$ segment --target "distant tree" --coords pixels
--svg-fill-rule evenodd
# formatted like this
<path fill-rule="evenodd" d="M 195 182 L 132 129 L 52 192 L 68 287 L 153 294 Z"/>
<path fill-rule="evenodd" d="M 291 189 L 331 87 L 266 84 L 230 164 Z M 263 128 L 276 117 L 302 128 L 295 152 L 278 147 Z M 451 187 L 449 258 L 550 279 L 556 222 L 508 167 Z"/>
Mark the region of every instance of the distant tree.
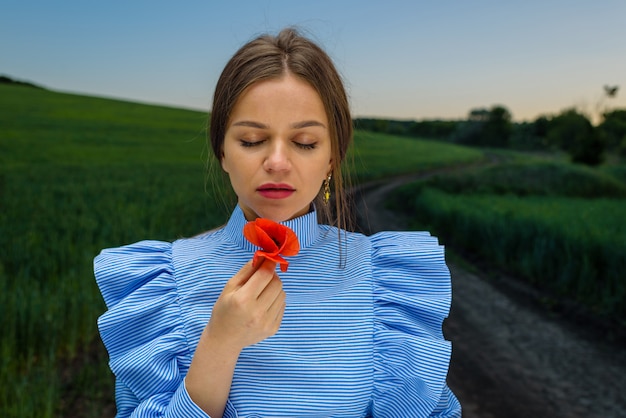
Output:
<path fill-rule="evenodd" d="M 547 141 L 553 146 L 568 152 L 573 149 L 578 138 L 583 136 L 587 136 L 592 131 L 593 127 L 589 119 L 583 114 L 572 108 L 565 110 L 556 116 L 552 117 L 549 122 L 547 137 Z"/>
<path fill-rule="evenodd" d="M 489 120 L 490 112 L 485 108 L 474 108 L 476 109 L 471 109 L 468 116 L 468 120 L 471 122 L 486 122 Z"/>
<path fill-rule="evenodd" d="M 481 137 L 482 129 L 484 122 L 472 120 L 471 119 L 459 123 L 454 133 L 451 138 L 453 142 L 464 145 L 477 146 L 481 146 Z"/>
<path fill-rule="evenodd" d="M 394 135 L 407 135 L 410 124 L 409 122 L 403 121 L 389 120 L 391 121 L 386 121 L 385 128 L 385 132 Z"/>
<path fill-rule="evenodd" d="M 389 123 L 389 120 L 370 118 L 356 118 L 353 122 L 355 129 L 369 130 L 375 132 L 387 132 Z"/>
<path fill-rule="evenodd" d="M 512 148 L 523 150 L 540 150 L 545 149 L 548 147 L 546 139 L 550 122 L 547 116 L 539 116 L 537 119 L 531 122 L 524 122 L 516 124 L 512 124 L 512 131 L 509 144 Z"/>
<path fill-rule="evenodd" d="M 571 153 L 570 153 L 572 161 L 576 163 L 580 163 L 592 166 L 596 166 L 602 163 L 604 159 L 605 146 L 603 141 L 597 130 L 593 129 L 589 135 L 585 137 L 580 137 Z"/>
<path fill-rule="evenodd" d="M 43 87 L 34 84 L 29 82 L 24 81 L 16 80 L 10 77 L 4 75 L 0 75 L 0 84 L 8 84 L 20 86 L 36 88 L 41 89 L 43 89 Z"/>
<path fill-rule="evenodd" d="M 550 120 L 547 138 L 548 142 L 554 146 L 566 151 L 570 156 L 573 162 L 581 163 L 589 165 L 598 165 L 603 161 L 604 145 L 601 135 L 593 126 L 588 118 L 574 109 L 569 109 L 564 111 Z"/>
<path fill-rule="evenodd" d="M 614 150 L 621 151 L 622 144 L 626 144 L 626 109 L 616 109 L 611 111 L 610 111 L 603 114 L 603 119 L 598 128 L 608 148 Z"/>
<path fill-rule="evenodd" d="M 408 128 L 408 134 L 415 137 L 439 139 L 448 139 L 455 131 L 459 122 L 457 121 L 435 120 L 426 120 L 422 121 L 417 121 L 412 123 Z"/>
<path fill-rule="evenodd" d="M 544 138 L 547 136 L 549 128 L 550 121 L 549 121 L 548 117 L 541 115 L 533 122 L 533 132 L 537 137 Z"/>
<path fill-rule="evenodd" d="M 371 118 L 354 118 L 353 123 L 355 129 L 384 133 L 423 138 L 448 140 L 455 131 L 459 122 L 454 120 L 425 120 L 421 121 L 409 120 L 394 120 Z"/>
<path fill-rule="evenodd" d="M 386 133 L 388 130 L 389 124 L 389 120 L 377 119 L 374 121 L 373 130 L 375 132 Z"/>
<path fill-rule="evenodd" d="M 488 115 L 488 118 L 482 129 L 483 143 L 485 145 L 493 147 L 508 147 L 512 130 L 511 113 L 504 106 L 498 105 L 491 108 Z"/>
<path fill-rule="evenodd" d="M 604 85 L 603 88 L 604 94 L 599 100 L 596 105 L 595 110 L 597 118 L 602 118 L 602 116 L 610 111 L 607 100 L 612 100 L 617 97 L 617 94 L 619 90 L 620 85 Z"/>
<path fill-rule="evenodd" d="M 467 122 L 459 125 L 458 129 L 454 136 L 455 141 L 462 144 L 491 147 L 508 147 L 512 129 L 511 114 L 504 106 L 498 105 L 488 110 L 484 108 L 476 108 L 469 111 Z"/>

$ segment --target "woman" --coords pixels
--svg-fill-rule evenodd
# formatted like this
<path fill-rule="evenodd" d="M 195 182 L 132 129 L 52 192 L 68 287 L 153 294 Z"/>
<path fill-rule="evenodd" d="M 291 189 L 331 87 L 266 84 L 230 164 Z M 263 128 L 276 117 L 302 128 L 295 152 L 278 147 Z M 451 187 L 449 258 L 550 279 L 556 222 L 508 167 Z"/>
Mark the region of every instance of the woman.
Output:
<path fill-rule="evenodd" d="M 95 260 L 95 275 L 109 310 L 99 320 L 100 332 L 110 355 L 110 365 L 115 375 L 118 416 L 245 417 L 395 417 L 460 416 L 460 405 L 445 383 L 451 349 L 440 328 L 450 306 L 450 280 L 441 247 L 427 233 L 380 233 L 369 237 L 346 231 L 346 209 L 340 166 L 352 137 L 352 123 L 343 83 L 328 56 L 319 47 L 290 28 L 274 36 L 262 36 L 243 46 L 228 62 L 216 86 L 210 124 L 210 139 L 213 152 L 228 176 L 239 203 L 224 228 L 172 243 L 145 241 L 115 249 L 104 250 Z M 257 248 L 241 233 L 245 225 L 261 217 L 290 227 L 299 239 L 300 253 L 290 258 L 289 270 L 277 272 L 276 262 L 266 259 L 254 264 L 250 261 Z M 332 181 L 335 195 L 331 212 L 328 197 Z"/>

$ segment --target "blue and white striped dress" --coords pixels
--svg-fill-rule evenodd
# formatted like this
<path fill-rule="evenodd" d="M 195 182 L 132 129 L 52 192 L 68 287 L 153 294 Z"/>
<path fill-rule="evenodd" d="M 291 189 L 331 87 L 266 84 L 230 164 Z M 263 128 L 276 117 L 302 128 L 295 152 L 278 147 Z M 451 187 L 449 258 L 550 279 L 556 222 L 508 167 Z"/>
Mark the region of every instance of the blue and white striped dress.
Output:
<path fill-rule="evenodd" d="M 460 405 L 445 383 L 452 348 L 442 335 L 442 323 L 449 311 L 451 299 L 450 275 L 444 260 L 443 248 L 426 232 L 385 232 L 370 236 L 348 233 L 341 249 L 336 228 L 318 224 L 316 212 L 285 222 L 298 236 L 302 251 L 291 258 L 288 273 L 279 272 L 287 298 L 287 308 L 278 334 L 243 350 L 238 360 L 224 417 L 461 417 Z M 173 242 L 147 241 L 103 251 L 95 260 L 95 275 L 108 309 L 98 320 L 99 330 L 110 357 L 110 366 L 116 377 L 116 399 L 119 417 L 208 417 L 191 399 L 185 389 L 184 380 L 200 337 L 223 286 L 252 256 L 256 248 L 243 237 L 242 230 L 246 221 L 241 210 L 237 207 L 225 227 L 198 237 Z M 340 251 L 345 262 L 340 266 Z"/>

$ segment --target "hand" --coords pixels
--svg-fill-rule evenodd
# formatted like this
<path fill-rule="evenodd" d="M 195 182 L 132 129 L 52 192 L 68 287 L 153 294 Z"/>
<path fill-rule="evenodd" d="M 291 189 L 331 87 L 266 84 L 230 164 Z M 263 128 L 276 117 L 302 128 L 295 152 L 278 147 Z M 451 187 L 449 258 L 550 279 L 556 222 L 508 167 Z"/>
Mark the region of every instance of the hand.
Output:
<path fill-rule="evenodd" d="M 212 417 L 221 417 L 227 400 L 237 359 L 242 349 L 267 338 L 278 331 L 284 313 L 286 296 L 282 288 L 282 284 L 275 272 L 276 262 L 265 260 L 258 268 L 254 268 L 251 261 L 244 265 L 241 270 L 227 282 L 220 296 L 214 305 L 212 315 L 201 337 L 185 380 L 186 388 L 192 400 Z"/>
<path fill-rule="evenodd" d="M 252 261 L 245 264 L 240 271 L 227 282 L 220 296 L 214 305 L 212 315 L 205 331 L 208 338 L 217 341 L 237 352 L 245 347 L 261 341 L 273 335 L 278 331 L 284 314 L 286 295 L 282 288 L 282 284 L 275 272 L 277 262 L 265 260 L 255 269 L 252 265 Z"/>

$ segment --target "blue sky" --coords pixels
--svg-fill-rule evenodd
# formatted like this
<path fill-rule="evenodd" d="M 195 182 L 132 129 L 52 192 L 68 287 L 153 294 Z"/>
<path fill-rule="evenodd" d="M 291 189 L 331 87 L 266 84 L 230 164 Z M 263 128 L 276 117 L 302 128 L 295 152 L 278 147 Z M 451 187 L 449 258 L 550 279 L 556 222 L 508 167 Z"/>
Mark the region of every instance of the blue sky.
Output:
<path fill-rule="evenodd" d="M 626 107 L 626 0 L 537 0 L 515 1 L 492 0 L 370 1 L 343 0 L 305 2 L 269 0 L 250 1 L 70 0 L 0 0 L 0 74 L 37 83 L 55 90 L 205 110 L 209 108 L 214 85 L 224 64 L 237 48 L 258 33 L 275 32 L 286 25 L 296 25 L 325 48 L 334 59 L 346 82 L 355 116 L 369 116 L 404 119 L 464 118 L 470 109 L 501 104 L 510 110 L 515 120 L 530 120 L 541 114 L 552 114 L 573 106 L 592 114 L 599 106 Z M 604 100 L 603 85 L 620 85 L 617 97 Z"/>

